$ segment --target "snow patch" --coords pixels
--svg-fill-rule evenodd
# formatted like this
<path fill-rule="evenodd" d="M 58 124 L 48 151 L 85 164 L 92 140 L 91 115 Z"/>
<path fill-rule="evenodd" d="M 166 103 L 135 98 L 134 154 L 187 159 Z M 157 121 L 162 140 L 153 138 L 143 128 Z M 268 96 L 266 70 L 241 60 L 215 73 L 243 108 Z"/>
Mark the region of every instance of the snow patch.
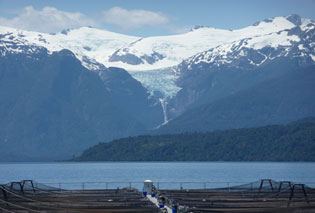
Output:
<path fill-rule="evenodd" d="M 246 45 L 246 47 L 255 49 L 256 50 L 262 49 L 264 47 L 269 46 L 275 48 L 276 48 L 279 46 L 290 46 L 294 40 L 295 43 L 296 42 L 300 41 L 299 37 L 295 35 L 289 36 L 287 31 L 283 31 L 279 33 L 272 33 L 268 35 L 254 37 L 254 38 L 248 40 L 248 45 Z"/>
<path fill-rule="evenodd" d="M 302 45 L 304 44 L 299 44 L 298 46 L 299 50 L 308 50 Z"/>

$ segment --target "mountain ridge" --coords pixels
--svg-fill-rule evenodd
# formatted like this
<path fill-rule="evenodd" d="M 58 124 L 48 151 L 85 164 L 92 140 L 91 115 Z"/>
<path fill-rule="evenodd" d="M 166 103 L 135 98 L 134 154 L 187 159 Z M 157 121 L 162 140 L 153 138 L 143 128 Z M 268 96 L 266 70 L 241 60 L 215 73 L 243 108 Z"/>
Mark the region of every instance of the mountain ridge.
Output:
<path fill-rule="evenodd" d="M 11 42 L 26 42 L 30 45 L 38 45 L 47 48 L 49 52 L 56 51 L 63 49 L 68 49 L 72 51 L 85 67 L 92 70 L 98 70 L 100 66 L 111 67 L 115 66 L 126 69 L 134 78 L 142 83 L 153 94 L 157 92 L 161 93 L 166 101 L 179 91 L 180 88 L 176 85 L 175 80 L 180 74 L 177 69 L 172 68 L 190 57 L 193 57 L 212 48 L 217 48 L 221 45 L 225 45 L 245 39 L 259 37 L 263 38 L 271 33 L 276 34 L 281 31 L 290 30 L 299 27 L 303 32 L 314 27 L 314 21 L 307 19 L 302 19 L 299 15 L 293 15 L 271 18 L 241 29 L 233 30 L 216 29 L 207 27 L 202 27 L 183 34 L 164 36 L 156 36 L 143 38 L 114 33 L 109 31 L 86 27 L 69 30 L 54 34 L 41 33 L 26 31 L 5 27 L 0 27 L 1 38 Z M 153 70 L 163 81 L 158 84 L 148 77 Z M 287 37 L 292 37 L 292 35 L 278 35 L 279 38 L 283 39 L 284 45 Z M 315 62 L 315 54 L 311 59 Z M 269 46 L 262 41 L 261 44 Z M 168 90 L 163 90 L 166 86 Z M 146 85 L 155 85 L 150 87 Z M 277 44 L 277 40 L 273 41 Z"/>

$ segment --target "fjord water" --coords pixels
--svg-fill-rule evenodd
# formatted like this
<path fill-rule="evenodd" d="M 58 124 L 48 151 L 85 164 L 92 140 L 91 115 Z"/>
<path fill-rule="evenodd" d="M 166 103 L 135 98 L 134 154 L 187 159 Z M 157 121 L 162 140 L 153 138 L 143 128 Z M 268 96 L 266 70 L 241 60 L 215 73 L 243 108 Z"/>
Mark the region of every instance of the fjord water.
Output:
<path fill-rule="evenodd" d="M 315 188 L 315 162 L 113 162 L 81 163 L 66 163 L 0 163 L 0 184 L 4 184 L 13 181 L 19 181 L 29 179 L 42 183 L 47 183 L 52 186 L 67 188 L 113 188 L 130 186 L 140 188 L 144 180 L 149 179 L 156 183 L 162 188 L 177 188 L 181 187 L 186 188 L 219 187 L 224 187 L 243 184 L 256 181 L 262 179 L 272 179 L 276 181 L 292 181 L 298 183 L 305 183 Z"/>

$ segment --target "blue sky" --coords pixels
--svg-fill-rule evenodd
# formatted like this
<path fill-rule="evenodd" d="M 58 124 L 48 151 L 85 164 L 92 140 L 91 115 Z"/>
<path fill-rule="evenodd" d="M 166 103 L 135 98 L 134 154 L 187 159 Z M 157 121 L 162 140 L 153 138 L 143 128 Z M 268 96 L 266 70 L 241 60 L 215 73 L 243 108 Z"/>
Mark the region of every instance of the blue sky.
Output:
<path fill-rule="evenodd" d="M 203 25 L 216 28 L 227 29 L 235 29 L 242 28 L 264 19 L 279 16 L 285 16 L 291 14 L 298 14 L 303 17 L 315 20 L 315 0 L 196 0 L 192 1 L 188 0 L 160 0 L 156 1 L 144 0 L 91 0 L 87 1 L 73 0 L 0 0 L 0 25 L 9 26 L 24 29 L 45 32 L 55 32 L 67 28 L 74 28 L 82 26 L 91 26 L 116 32 L 144 37 L 147 36 L 175 34 L 186 32 L 196 25 Z"/>

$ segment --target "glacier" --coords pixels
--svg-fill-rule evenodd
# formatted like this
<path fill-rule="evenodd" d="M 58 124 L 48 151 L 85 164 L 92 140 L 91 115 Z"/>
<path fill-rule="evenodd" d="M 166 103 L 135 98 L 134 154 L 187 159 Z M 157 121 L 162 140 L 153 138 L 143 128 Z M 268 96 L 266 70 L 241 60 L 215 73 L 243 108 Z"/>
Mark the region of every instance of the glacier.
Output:
<path fill-rule="evenodd" d="M 129 71 L 127 70 L 131 75 L 134 78 L 140 82 L 141 82 L 144 87 L 147 88 L 150 93 L 150 95 L 155 97 L 162 98 L 170 98 L 174 97 L 181 88 L 176 85 L 176 81 L 179 76 L 171 69 L 157 69 L 157 70 L 135 71 Z"/>

